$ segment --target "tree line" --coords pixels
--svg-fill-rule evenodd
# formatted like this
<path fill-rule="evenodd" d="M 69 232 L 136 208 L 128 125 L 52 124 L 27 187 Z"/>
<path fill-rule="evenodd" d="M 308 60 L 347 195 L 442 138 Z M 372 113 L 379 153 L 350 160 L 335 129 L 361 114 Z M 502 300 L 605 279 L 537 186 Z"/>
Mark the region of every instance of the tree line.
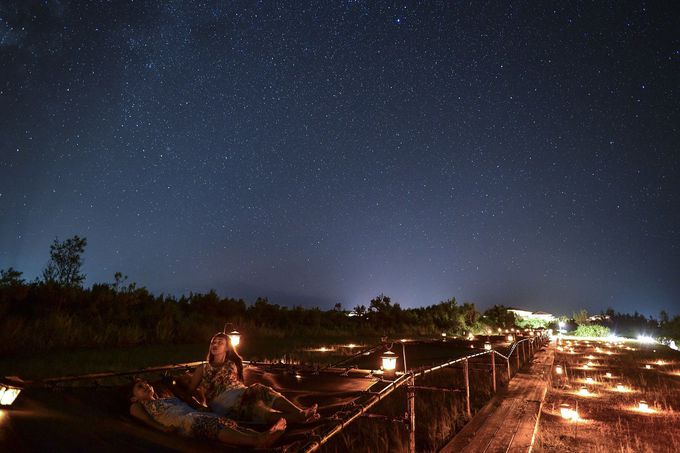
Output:
<path fill-rule="evenodd" d="M 12 268 L 0 270 L 0 354 L 82 347 L 132 346 L 143 344 L 200 343 L 229 322 L 244 332 L 265 336 L 327 337 L 438 336 L 443 332 L 452 335 L 483 334 L 490 329 L 518 327 L 539 327 L 535 322 L 518 319 L 501 304 L 481 313 L 472 302 L 459 304 L 454 297 L 426 307 L 404 308 L 384 294 L 377 295 L 366 305 L 358 305 L 351 310 L 345 310 L 340 303 L 330 310 L 297 306 L 289 307 L 270 302 L 265 296 L 250 304 L 239 298 L 221 297 L 214 291 L 179 296 L 155 295 L 131 282 L 118 271 L 110 283 L 96 283 L 88 288 L 83 287 L 82 258 L 87 242 L 86 238 L 75 236 L 62 241 L 55 239 L 50 247 L 49 260 L 40 277 L 29 283 L 22 278 L 22 272 Z M 666 321 L 662 326 L 671 326 L 680 333 L 680 316 Z M 622 325 L 628 321 L 627 315 L 616 316 L 616 321 Z M 663 330 L 659 325 L 641 317 L 647 325 L 656 324 L 657 333 Z M 640 315 L 635 314 L 630 323 L 640 322 Z"/>

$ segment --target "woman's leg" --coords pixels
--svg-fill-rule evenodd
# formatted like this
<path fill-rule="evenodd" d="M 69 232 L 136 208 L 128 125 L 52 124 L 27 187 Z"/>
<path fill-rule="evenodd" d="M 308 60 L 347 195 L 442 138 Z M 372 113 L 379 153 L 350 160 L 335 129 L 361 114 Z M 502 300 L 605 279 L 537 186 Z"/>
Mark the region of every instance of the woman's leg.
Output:
<path fill-rule="evenodd" d="M 315 404 L 306 409 L 302 409 L 282 395 L 280 397 L 274 400 L 272 407 L 274 409 L 282 412 L 282 416 L 292 422 L 301 422 L 310 421 L 316 418 L 316 413 L 318 405 Z"/>
<path fill-rule="evenodd" d="M 225 426 L 218 432 L 217 437 L 219 441 L 231 445 L 255 447 L 267 447 L 271 445 L 282 436 L 286 428 L 286 419 L 279 417 L 272 427 L 267 432 L 259 432 L 245 428 L 235 429 Z"/>

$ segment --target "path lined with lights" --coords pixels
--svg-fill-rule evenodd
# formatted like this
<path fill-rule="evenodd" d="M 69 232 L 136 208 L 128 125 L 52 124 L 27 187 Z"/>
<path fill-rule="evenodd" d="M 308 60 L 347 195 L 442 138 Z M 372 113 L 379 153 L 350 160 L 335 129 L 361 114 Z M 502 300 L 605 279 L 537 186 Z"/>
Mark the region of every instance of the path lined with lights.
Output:
<path fill-rule="evenodd" d="M 672 358 L 675 352 L 659 344 L 650 344 L 650 340 L 596 339 L 587 340 L 572 338 L 557 339 L 555 365 L 552 371 L 552 387 L 547 398 L 539 433 L 540 443 L 545 452 L 559 446 L 569 445 L 582 451 L 601 451 L 609 447 L 613 451 L 625 448 L 633 442 L 656 451 L 676 451 L 677 445 L 657 445 L 658 436 L 674 435 L 680 443 L 680 432 L 672 434 L 679 418 L 673 409 L 680 391 L 680 384 L 675 380 L 677 363 Z"/>
<path fill-rule="evenodd" d="M 479 412 L 472 419 L 441 452 L 449 453 L 458 452 L 491 452 L 528 451 L 532 445 L 542 405 L 548 386 L 554 358 L 554 347 L 550 345 L 543 350 L 537 352 L 528 370 L 521 370 L 510 382 L 506 391 L 492 400 Z"/>

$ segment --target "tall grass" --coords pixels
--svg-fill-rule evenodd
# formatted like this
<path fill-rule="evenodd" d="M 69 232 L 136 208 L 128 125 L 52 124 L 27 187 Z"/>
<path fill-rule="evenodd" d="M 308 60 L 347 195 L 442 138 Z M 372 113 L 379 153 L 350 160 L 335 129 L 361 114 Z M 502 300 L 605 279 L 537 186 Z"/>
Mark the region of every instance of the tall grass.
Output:
<path fill-rule="evenodd" d="M 450 367 L 439 370 L 416 379 L 416 386 L 459 389 L 459 392 L 446 392 L 433 390 L 417 389 L 415 398 L 416 442 L 416 452 L 436 452 L 457 433 L 468 421 L 465 409 L 464 379 L 463 370 L 458 367 Z M 388 419 L 378 419 L 363 417 L 346 428 L 333 438 L 321 451 L 328 453 L 361 452 L 404 452 L 408 450 L 408 433 L 406 424 L 395 420 L 404 418 L 406 411 L 406 389 L 403 385 L 371 409 L 370 414 L 384 415 Z M 473 414 L 492 398 L 491 374 L 487 355 L 470 361 L 470 383 L 471 407 Z M 502 386 L 507 385 L 507 375 L 497 370 L 497 385 Z"/>

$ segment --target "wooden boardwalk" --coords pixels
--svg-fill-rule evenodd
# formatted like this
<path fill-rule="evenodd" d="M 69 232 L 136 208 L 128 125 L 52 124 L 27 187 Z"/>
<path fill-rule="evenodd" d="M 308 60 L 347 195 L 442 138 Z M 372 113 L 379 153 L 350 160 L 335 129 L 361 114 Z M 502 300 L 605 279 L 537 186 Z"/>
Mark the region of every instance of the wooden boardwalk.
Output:
<path fill-rule="evenodd" d="M 477 413 L 463 429 L 440 451 L 444 453 L 463 452 L 470 453 L 527 452 L 531 450 L 542 406 L 551 377 L 551 369 L 554 359 L 554 348 L 551 343 L 535 354 L 530 366 L 526 367 L 513 377 L 507 389 L 495 397 Z"/>

